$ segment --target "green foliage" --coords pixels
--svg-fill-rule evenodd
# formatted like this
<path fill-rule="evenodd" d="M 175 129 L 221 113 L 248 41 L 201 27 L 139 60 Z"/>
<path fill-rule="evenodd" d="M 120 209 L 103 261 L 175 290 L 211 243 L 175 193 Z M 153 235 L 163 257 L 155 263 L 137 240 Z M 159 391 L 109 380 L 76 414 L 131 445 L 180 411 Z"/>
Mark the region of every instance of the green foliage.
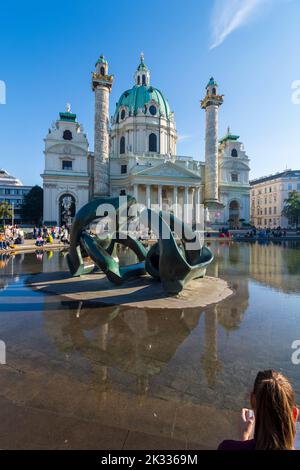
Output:
<path fill-rule="evenodd" d="M 300 220 L 300 192 L 299 194 L 296 190 L 290 192 L 288 197 L 284 202 L 284 208 L 282 212 L 283 215 L 288 218 L 292 225 L 298 225 Z"/>
<path fill-rule="evenodd" d="M 0 203 L 0 220 L 2 220 L 3 226 L 5 225 L 6 221 L 6 219 L 11 219 L 12 217 L 12 208 L 10 204 L 7 202 L 5 201 Z"/>
<path fill-rule="evenodd" d="M 21 216 L 24 221 L 31 222 L 38 224 L 41 222 L 43 215 L 43 190 L 40 186 L 36 185 L 29 192 L 24 198 L 23 203 L 21 207 Z"/>

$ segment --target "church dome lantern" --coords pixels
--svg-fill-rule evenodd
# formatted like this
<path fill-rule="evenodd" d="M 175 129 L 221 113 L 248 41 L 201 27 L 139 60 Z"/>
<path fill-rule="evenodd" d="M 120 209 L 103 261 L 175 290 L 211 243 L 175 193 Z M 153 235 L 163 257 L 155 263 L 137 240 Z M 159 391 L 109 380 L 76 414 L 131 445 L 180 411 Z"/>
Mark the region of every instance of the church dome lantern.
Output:
<path fill-rule="evenodd" d="M 148 86 L 150 83 L 150 72 L 148 68 L 144 62 L 144 55 L 145 54 L 141 53 L 140 58 L 140 63 L 138 67 L 134 77 L 136 86 Z"/>
<path fill-rule="evenodd" d="M 141 53 L 141 60 L 134 77 L 135 81 L 135 85 L 130 89 L 125 91 L 121 96 L 119 100 L 116 104 L 116 109 L 114 117 L 114 122 L 119 123 L 130 116 L 146 115 L 154 117 L 159 117 L 161 116 L 167 119 L 171 118 L 171 110 L 168 102 L 160 90 L 150 85 L 150 72 L 144 61 L 144 55 Z"/>

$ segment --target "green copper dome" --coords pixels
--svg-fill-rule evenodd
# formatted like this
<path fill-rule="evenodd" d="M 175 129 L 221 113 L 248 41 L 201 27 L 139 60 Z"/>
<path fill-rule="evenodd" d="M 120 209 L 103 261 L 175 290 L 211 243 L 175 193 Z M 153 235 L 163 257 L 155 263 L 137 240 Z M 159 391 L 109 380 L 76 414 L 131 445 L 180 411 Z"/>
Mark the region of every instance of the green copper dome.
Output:
<path fill-rule="evenodd" d="M 108 63 L 103 54 L 102 54 L 97 61 L 95 65 L 97 65 L 99 63 L 107 64 Z"/>
<path fill-rule="evenodd" d="M 145 62 L 141 62 L 138 67 L 137 69 L 138 71 L 142 70 L 146 70 L 144 71 L 148 70 L 147 66 L 143 63 Z"/>
<path fill-rule="evenodd" d="M 139 109 L 146 113 L 148 106 L 151 106 L 150 102 L 154 101 L 158 107 L 156 114 L 157 116 L 161 115 L 168 118 L 170 114 L 170 108 L 168 103 L 161 92 L 157 89 L 151 86 L 141 85 L 143 86 L 134 86 L 133 88 L 126 91 L 122 94 L 119 100 L 116 105 L 115 117 L 116 119 L 121 107 L 127 107 L 130 116 L 137 115 Z"/>
<path fill-rule="evenodd" d="M 212 77 L 211 77 L 206 87 L 206 88 L 210 86 L 218 86 L 218 85 L 214 78 Z"/>

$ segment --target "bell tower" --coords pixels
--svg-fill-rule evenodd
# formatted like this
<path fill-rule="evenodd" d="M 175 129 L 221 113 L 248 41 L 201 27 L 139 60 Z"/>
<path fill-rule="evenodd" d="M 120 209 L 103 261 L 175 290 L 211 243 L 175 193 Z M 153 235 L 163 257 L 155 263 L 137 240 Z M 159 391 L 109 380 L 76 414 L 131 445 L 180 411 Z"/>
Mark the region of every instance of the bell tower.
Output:
<path fill-rule="evenodd" d="M 94 128 L 94 149 L 93 172 L 93 196 L 109 195 L 108 165 L 109 153 L 109 94 L 111 90 L 113 81 L 113 75 L 108 75 L 108 62 L 102 54 L 95 65 L 96 69 L 92 74 L 92 89 L 95 94 L 95 105 Z"/>

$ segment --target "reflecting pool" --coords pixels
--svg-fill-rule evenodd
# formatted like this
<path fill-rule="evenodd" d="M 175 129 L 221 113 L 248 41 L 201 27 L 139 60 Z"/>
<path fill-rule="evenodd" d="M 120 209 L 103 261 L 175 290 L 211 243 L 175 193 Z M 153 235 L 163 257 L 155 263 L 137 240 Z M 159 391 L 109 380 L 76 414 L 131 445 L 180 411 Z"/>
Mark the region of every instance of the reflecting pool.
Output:
<path fill-rule="evenodd" d="M 0 339 L 6 344 L 6 365 L 0 365 L 0 448 L 87 448 L 110 449 L 214 448 L 225 438 L 238 438 L 238 418 L 240 409 L 248 404 L 249 393 L 258 370 L 269 368 L 280 370 L 291 379 L 300 402 L 300 366 L 292 363 L 292 343 L 300 338 L 300 244 L 286 242 L 275 244 L 211 242 L 216 259 L 206 274 L 227 279 L 235 295 L 206 308 L 183 311 L 144 310 L 136 308 L 94 306 L 31 290 L 25 283 L 31 273 L 67 270 L 64 252 L 21 254 L 13 256 L 0 255 Z"/>

